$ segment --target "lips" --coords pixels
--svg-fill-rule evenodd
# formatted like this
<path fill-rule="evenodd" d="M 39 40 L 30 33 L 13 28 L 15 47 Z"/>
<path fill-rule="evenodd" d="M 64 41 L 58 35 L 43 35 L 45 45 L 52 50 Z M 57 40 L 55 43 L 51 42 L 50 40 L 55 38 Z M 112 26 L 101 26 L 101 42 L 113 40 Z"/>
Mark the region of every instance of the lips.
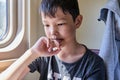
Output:
<path fill-rule="evenodd" d="M 55 38 L 57 39 L 51 39 L 54 41 L 60 44 L 63 40 L 64 39 Z"/>
<path fill-rule="evenodd" d="M 62 39 L 55 39 L 55 42 L 56 40 L 59 44 L 64 40 Z"/>

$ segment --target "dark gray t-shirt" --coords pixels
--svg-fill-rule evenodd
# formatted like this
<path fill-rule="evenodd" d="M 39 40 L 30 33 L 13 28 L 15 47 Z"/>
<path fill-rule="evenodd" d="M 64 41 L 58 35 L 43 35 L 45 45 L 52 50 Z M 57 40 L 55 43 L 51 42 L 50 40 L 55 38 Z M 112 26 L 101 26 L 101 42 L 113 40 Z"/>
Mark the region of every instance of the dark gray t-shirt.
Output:
<path fill-rule="evenodd" d="M 77 61 L 73 63 L 67 63 L 63 62 L 60 60 L 59 60 L 57 56 L 47 57 L 40 57 L 38 58 L 29 65 L 30 71 L 31 72 L 33 72 L 37 70 L 40 73 L 41 77 L 40 75 L 40 80 L 106 80 L 106 71 L 103 60 L 96 54 L 92 52 L 88 49 L 87 50 L 83 57 Z"/>

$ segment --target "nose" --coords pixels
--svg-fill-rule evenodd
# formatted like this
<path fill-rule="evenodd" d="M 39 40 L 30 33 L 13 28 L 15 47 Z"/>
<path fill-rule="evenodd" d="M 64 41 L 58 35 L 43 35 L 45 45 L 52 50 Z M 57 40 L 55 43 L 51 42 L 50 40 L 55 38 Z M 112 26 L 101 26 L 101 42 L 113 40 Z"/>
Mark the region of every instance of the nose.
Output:
<path fill-rule="evenodd" d="M 57 35 L 58 33 L 58 28 L 56 26 L 52 26 L 54 27 L 51 27 L 51 35 Z"/>

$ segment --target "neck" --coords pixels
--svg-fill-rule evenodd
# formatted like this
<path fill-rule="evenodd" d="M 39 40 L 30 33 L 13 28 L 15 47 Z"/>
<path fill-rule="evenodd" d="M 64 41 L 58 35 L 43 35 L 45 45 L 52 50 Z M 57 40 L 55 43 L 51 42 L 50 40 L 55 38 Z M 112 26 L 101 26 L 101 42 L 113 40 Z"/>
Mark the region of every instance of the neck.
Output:
<path fill-rule="evenodd" d="M 57 55 L 59 59 L 65 62 L 71 63 L 76 61 L 82 57 L 85 52 L 85 50 L 84 46 L 80 45 L 82 44 L 76 43 L 74 44 L 69 44 L 62 48 L 61 52 L 58 54 Z"/>

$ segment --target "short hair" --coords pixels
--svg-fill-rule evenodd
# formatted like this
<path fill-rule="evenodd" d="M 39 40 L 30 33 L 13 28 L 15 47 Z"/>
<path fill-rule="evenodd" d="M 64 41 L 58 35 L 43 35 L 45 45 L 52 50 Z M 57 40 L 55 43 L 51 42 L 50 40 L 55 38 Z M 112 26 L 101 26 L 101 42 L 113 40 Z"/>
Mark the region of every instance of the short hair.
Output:
<path fill-rule="evenodd" d="M 78 1 L 76 0 L 42 0 L 40 6 L 39 11 L 41 11 L 46 15 L 50 16 L 55 17 L 55 13 L 56 13 L 58 7 L 61 8 L 64 14 L 67 12 L 71 14 L 73 18 L 74 22 L 76 18 L 80 13 L 79 10 Z"/>

